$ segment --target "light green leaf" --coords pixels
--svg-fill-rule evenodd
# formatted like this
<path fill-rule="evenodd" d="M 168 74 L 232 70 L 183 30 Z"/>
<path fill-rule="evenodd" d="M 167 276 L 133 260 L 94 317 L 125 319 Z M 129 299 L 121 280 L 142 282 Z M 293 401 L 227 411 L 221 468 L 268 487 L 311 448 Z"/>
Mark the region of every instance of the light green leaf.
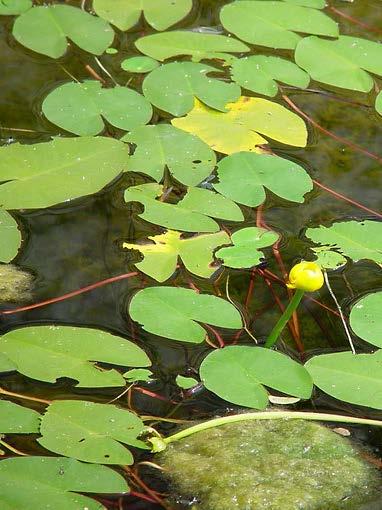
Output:
<path fill-rule="evenodd" d="M 15 364 L 6 356 L 0 352 L 0 374 L 17 370 L 17 368 Z"/>
<path fill-rule="evenodd" d="M 43 447 L 55 453 L 80 460 L 93 463 L 129 465 L 133 463 L 133 457 L 129 450 L 119 443 L 145 448 L 145 444 L 136 438 L 144 431 L 144 425 L 138 416 L 128 411 L 109 404 L 103 404 L 78 400 L 61 400 L 52 402 L 42 418 L 40 430 L 41 436 L 38 441 Z"/>
<path fill-rule="evenodd" d="M 54 383 L 58 378 L 67 377 L 78 381 L 77 387 L 109 387 L 124 386 L 125 382 L 121 374 L 115 370 L 100 369 L 95 366 L 94 361 L 125 366 L 150 366 L 150 360 L 141 348 L 125 339 L 97 329 L 81 328 L 66 326 L 33 326 L 13 330 L 5 334 L 0 340 L 0 352 L 8 357 L 11 361 L 15 363 L 19 372 L 28 377 L 47 382 Z"/>
<path fill-rule="evenodd" d="M 313 8 L 322 9 L 326 6 L 326 1 L 324 0 L 282 0 L 285 2 L 296 5 Z"/>
<path fill-rule="evenodd" d="M 308 72 L 313 79 L 320 82 L 342 88 L 364 92 L 368 92 L 374 87 L 374 79 L 365 71 L 382 76 L 382 47 L 380 43 L 349 36 L 340 36 L 337 40 L 331 41 L 315 37 L 309 37 L 302 40 L 297 46 L 295 54 L 296 63 Z"/>
<path fill-rule="evenodd" d="M 294 49 L 301 37 L 296 32 L 304 34 L 311 34 L 338 37 L 338 25 L 330 18 L 318 10 L 282 2 L 272 1 L 239 0 L 224 6 L 220 13 L 220 20 L 225 29 L 245 41 L 253 44 L 275 48 Z"/>
<path fill-rule="evenodd" d="M 242 327 L 242 321 L 240 313 L 227 301 L 212 295 L 199 294 L 190 289 L 175 287 L 148 287 L 136 293 L 130 302 L 129 311 L 131 318 L 140 324 L 145 331 L 174 340 L 193 343 L 202 343 L 207 334 L 206 330 L 198 323 L 205 323 L 224 328 L 238 329 Z"/>
<path fill-rule="evenodd" d="M 144 256 L 143 261 L 135 264 L 139 270 L 160 282 L 163 282 L 172 276 L 176 269 L 179 257 L 190 272 L 204 278 L 209 278 L 218 268 L 210 266 L 213 262 L 213 251 L 219 246 L 230 243 L 230 239 L 227 233 L 223 231 L 213 234 L 205 234 L 184 239 L 180 238 L 182 233 L 170 230 L 163 234 L 147 237 L 153 242 L 142 244 L 123 243 L 123 248 L 131 249 L 140 251 Z"/>
<path fill-rule="evenodd" d="M 381 319 L 382 303 L 382 292 L 369 293 L 361 299 L 352 307 L 350 315 L 350 324 L 355 334 L 364 340 L 378 347 L 382 347 L 382 323 Z"/>
<path fill-rule="evenodd" d="M 305 235 L 314 242 L 324 246 L 319 248 L 313 248 L 313 252 L 319 253 L 320 261 L 325 268 L 324 261 L 321 256 L 324 251 L 337 251 L 356 262 L 363 259 L 372 260 L 378 264 L 382 264 L 382 223 L 375 221 L 365 220 L 360 222 L 356 221 L 341 222 L 335 223 L 330 227 L 308 228 Z M 328 267 L 332 268 L 332 264 Z"/>
<path fill-rule="evenodd" d="M 231 69 L 232 79 L 244 88 L 260 94 L 272 97 L 277 95 L 279 90 L 276 81 L 301 88 L 306 88 L 309 84 L 310 78 L 308 74 L 292 62 L 278 57 L 259 55 L 252 56 L 234 60 Z"/>
<path fill-rule="evenodd" d="M 40 422 L 40 414 L 32 409 L 24 407 L 8 401 L 0 400 L 0 434 L 21 434 L 38 433 Z"/>
<path fill-rule="evenodd" d="M 131 369 L 123 374 L 124 378 L 130 383 L 137 382 L 152 382 L 154 378 L 152 377 L 153 375 L 151 371 L 147 369 Z"/>
<path fill-rule="evenodd" d="M 21 234 L 18 228 L 18 225 L 14 218 L 6 211 L 0 208 L 0 260 L 6 263 L 10 262 L 17 254 L 21 243 Z"/>
<path fill-rule="evenodd" d="M 110 55 L 114 55 L 118 53 L 118 50 L 116 48 L 110 47 L 105 50 L 105 53 Z"/>
<path fill-rule="evenodd" d="M 226 104 L 237 100 L 240 96 L 241 90 L 238 85 L 232 83 L 228 83 L 209 76 L 210 73 L 216 73 L 220 70 L 210 66 L 193 62 L 174 62 L 176 63 L 165 64 L 151 72 L 145 79 L 142 87 L 144 95 L 153 105 L 178 117 L 186 114 L 193 108 L 195 97 L 212 108 L 222 111 L 226 111 Z"/>
<path fill-rule="evenodd" d="M 305 123 L 301 118 L 284 107 L 278 104 L 265 99 L 241 96 L 238 102 L 227 104 L 228 112 L 224 113 L 211 109 L 196 100 L 194 108 L 187 116 L 171 120 L 174 126 L 197 135 L 216 151 L 228 154 L 243 151 L 262 152 L 257 146 L 269 143 L 262 135 L 285 144 L 305 148 L 307 140 L 307 131 Z"/>
<path fill-rule="evenodd" d="M 101 55 L 112 42 L 114 38 L 114 32 L 110 25 L 100 18 L 91 15 L 82 9 L 66 5 L 45 5 L 35 7 L 21 14 L 16 20 L 13 27 L 13 35 L 19 43 L 36 52 L 55 58 L 59 58 L 65 54 L 68 46 L 67 38 L 84 50 L 95 55 Z"/>
<path fill-rule="evenodd" d="M 191 377 L 185 377 L 181 375 L 178 375 L 176 378 L 176 384 L 183 389 L 187 389 L 186 390 L 191 388 L 200 383 L 199 382 L 199 381 Z"/>
<path fill-rule="evenodd" d="M 215 257 L 223 259 L 223 264 L 228 267 L 235 268 L 249 268 L 259 264 L 264 257 L 264 253 L 259 249 L 270 246 L 276 242 L 279 237 L 277 233 L 256 227 L 248 227 L 235 232 L 231 237 L 231 242 L 235 245 L 233 246 L 221 248 L 215 253 Z"/>
<path fill-rule="evenodd" d="M 260 409 L 265 409 L 268 403 L 268 394 L 264 385 L 292 396 L 306 399 L 311 396 L 312 388 L 312 380 L 305 368 L 287 356 L 276 351 L 259 347 L 241 346 L 229 346 L 222 349 L 217 349 L 207 355 L 200 367 L 200 377 L 206 388 L 227 401 L 238 405 Z"/>
<path fill-rule="evenodd" d="M 160 34 L 149 35 L 136 40 L 135 45 L 140 52 L 158 60 L 163 61 L 169 58 L 182 55 L 188 55 L 192 57 L 192 60 L 197 62 L 203 59 L 217 57 L 220 52 L 236 53 L 249 51 L 249 48 L 243 43 L 231 37 L 213 34 L 205 34 L 187 31 L 173 31 Z"/>
<path fill-rule="evenodd" d="M 211 191 L 200 188 L 188 188 L 188 192 L 181 201 L 176 204 L 166 203 L 156 199 L 163 194 L 163 186 L 155 183 L 149 183 L 128 188 L 125 192 L 125 202 L 140 202 L 144 207 L 144 212 L 138 215 L 143 219 L 149 222 L 163 226 L 169 229 L 179 230 L 193 232 L 218 232 L 219 226 L 215 221 L 208 217 L 208 215 L 223 219 L 235 221 L 243 221 L 243 216 L 240 209 L 234 202 Z"/>
<path fill-rule="evenodd" d="M 93 7 L 98 16 L 107 20 L 121 30 L 125 31 L 135 26 L 139 21 L 143 13 L 148 24 L 152 26 L 155 30 L 162 31 L 168 28 L 184 18 L 192 10 L 192 0 L 93 0 Z"/>
<path fill-rule="evenodd" d="M 382 115 L 382 90 L 377 96 L 375 104 L 376 111 L 381 115 Z"/>
<path fill-rule="evenodd" d="M 313 378 L 313 383 L 326 393 L 340 400 L 354 404 L 361 405 L 377 409 L 382 409 L 382 349 L 373 354 L 359 354 L 355 355 L 350 352 L 342 352 L 317 356 L 310 359 L 305 365 L 306 368 Z"/>
<path fill-rule="evenodd" d="M 152 116 L 152 108 L 148 101 L 139 93 L 126 87 L 102 88 L 99 81 L 87 80 L 81 83 L 77 82 L 67 83 L 56 88 L 46 97 L 42 105 L 43 112 L 49 121 L 68 131 L 82 136 L 95 135 L 104 130 L 104 119 L 114 126 L 127 131 L 148 123 Z"/>
<path fill-rule="evenodd" d="M 146 73 L 151 71 L 159 66 L 159 62 L 156 60 L 146 56 L 138 56 L 136 57 L 131 57 L 126 59 L 121 62 L 121 68 L 126 71 L 132 73 Z"/>
<path fill-rule="evenodd" d="M 315 262 L 321 267 L 326 269 L 333 270 L 337 269 L 347 264 L 347 259 L 341 254 L 336 251 L 327 250 L 329 249 L 324 246 L 320 246 L 312 249 L 316 257 Z"/>
<path fill-rule="evenodd" d="M 112 469 L 98 465 L 85 464 L 73 459 L 57 457 L 47 457 L 31 456 L 4 459 L 0 461 L 0 507 L 5 510 L 16 510 L 47 509 L 51 508 L 55 510 L 106 510 L 102 504 L 79 493 L 114 494 L 123 494 L 129 492 L 129 488 L 123 477 Z"/>
<path fill-rule="evenodd" d="M 8 181 L 0 186 L 0 204 L 7 209 L 44 208 L 99 191 L 126 169 L 129 150 L 127 146 L 118 140 L 102 137 L 85 137 L 83 138 L 57 138 L 49 142 L 28 145 L 14 144 L 0 148 L 0 170 L 1 180 Z"/>
<path fill-rule="evenodd" d="M 197 137 L 184 131 L 167 124 L 157 124 L 138 128 L 123 137 L 122 141 L 134 143 L 136 148 L 128 163 L 128 170 L 149 175 L 158 182 L 162 180 L 166 165 L 174 178 L 186 185 L 194 186 L 198 184 L 211 174 L 216 164 L 216 157 L 214 151 L 205 143 Z"/>
<path fill-rule="evenodd" d="M 311 178 L 303 168 L 294 162 L 275 156 L 245 152 L 239 152 L 223 158 L 218 165 L 218 171 L 219 183 L 214 184 L 214 188 L 220 193 L 233 200 L 251 207 L 259 206 L 266 198 L 264 187 L 286 200 L 302 203 L 306 193 L 312 190 L 313 186 Z"/>
<path fill-rule="evenodd" d="M 32 0 L 0 0 L 0 15 L 15 15 L 20 14 L 25 11 L 26 11 L 32 7 Z"/>

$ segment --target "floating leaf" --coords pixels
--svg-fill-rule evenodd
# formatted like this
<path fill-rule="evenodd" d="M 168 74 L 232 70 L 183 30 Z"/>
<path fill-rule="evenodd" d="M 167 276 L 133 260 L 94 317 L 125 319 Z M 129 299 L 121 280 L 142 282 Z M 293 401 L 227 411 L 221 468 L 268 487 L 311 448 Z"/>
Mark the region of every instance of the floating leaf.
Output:
<path fill-rule="evenodd" d="M 43 112 L 49 121 L 68 131 L 82 136 L 95 135 L 104 130 L 104 119 L 114 126 L 127 131 L 148 123 L 152 116 L 152 108 L 148 101 L 139 93 L 126 87 L 102 88 L 99 81 L 87 80 L 81 83 L 77 82 L 67 83 L 56 88 L 46 97 L 42 105 Z"/>
<path fill-rule="evenodd" d="M 127 30 L 135 26 L 139 21 L 143 13 L 148 24 L 152 26 L 155 30 L 162 31 L 168 28 L 184 18 L 192 10 L 192 0 L 97 0 L 93 0 L 93 7 L 98 16 L 105 19 L 123 31 Z"/>
<path fill-rule="evenodd" d="M 382 224 L 375 221 L 365 220 L 361 222 L 355 221 L 341 222 L 335 223 L 330 227 L 321 226 L 317 228 L 308 228 L 305 235 L 314 242 L 324 246 L 319 248 L 313 248 L 314 252 L 319 255 L 320 264 L 325 268 L 325 262 L 321 257 L 324 250 L 328 252 L 337 251 L 356 262 L 363 259 L 372 260 L 378 264 L 382 264 Z M 331 263 L 331 258 L 328 262 Z"/>
<path fill-rule="evenodd" d="M 382 76 L 382 47 L 380 43 L 349 36 L 340 36 L 337 40 L 331 41 L 315 37 L 309 37 L 302 40 L 297 46 L 295 56 L 296 63 L 308 72 L 314 80 L 337 87 L 365 92 L 369 92 L 374 87 L 374 79 L 365 71 Z"/>
<path fill-rule="evenodd" d="M 15 363 L 19 372 L 28 377 L 47 382 L 55 383 L 58 378 L 67 377 L 78 381 L 77 387 L 107 387 L 124 386 L 125 382 L 121 374 L 114 369 L 108 370 L 97 368 L 93 361 L 126 366 L 150 366 L 150 360 L 141 348 L 125 339 L 100 330 L 87 328 L 79 328 L 67 326 L 34 326 L 13 330 L 5 334 L 0 340 L 0 352 L 8 357 L 11 361 Z"/>
<path fill-rule="evenodd" d="M 136 293 L 130 303 L 129 312 L 132 319 L 140 324 L 145 331 L 171 339 L 193 343 L 202 343 L 207 333 L 199 323 L 206 323 L 225 328 L 239 329 L 243 326 L 240 314 L 235 307 L 225 300 L 212 295 L 199 294 L 190 289 L 175 287 L 163 287 L 148 287 Z"/>
<path fill-rule="evenodd" d="M 260 264 L 265 254 L 259 249 L 270 246 L 278 240 L 278 234 L 272 231 L 268 231 L 264 229 L 256 227 L 248 227 L 235 232 L 231 237 L 231 242 L 235 245 L 233 246 L 221 248 L 215 253 L 216 258 L 221 258 L 225 266 L 233 268 L 248 268 Z"/>
<path fill-rule="evenodd" d="M 27 408 L 5 400 L 0 400 L 0 434 L 21 434 L 38 433 L 40 422 L 40 414 L 32 409 Z"/>
<path fill-rule="evenodd" d="M 0 260 L 6 263 L 10 262 L 17 254 L 21 243 L 21 234 L 18 228 L 17 222 L 14 219 L 6 210 L 0 209 Z"/>
<path fill-rule="evenodd" d="M 326 1 L 324 0 L 283 0 L 283 1 L 288 3 L 305 7 L 309 7 L 313 8 L 322 9 L 326 6 Z"/>
<path fill-rule="evenodd" d="M 312 190 L 313 186 L 311 178 L 303 168 L 295 163 L 277 156 L 244 152 L 239 152 L 223 158 L 218 165 L 218 171 L 219 183 L 214 184 L 214 188 L 220 193 L 233 200 L 251 207 L 259 206 L 266 198 L 264 187 L 286 200 L 302 203 L 306 193 Z"/>
<path fill-rule="evenodd" d="M 181 375 L 178 375 L 176 378 L 176 384 L 183 389 L 189 389 L 200 383 L 197 380 L 191 377 L 185 377 Z"/>
<path fill-rule="evenodd" d="M 126 482 L 122 476 L 113 470 L 104 466 L 87 464 L 82 463 L 74 459 L 50 457 L 33 456 L 10 458 L 0 461 L 0 506 L 5 510 L 17 510 L 44 509 L 54 508 L 54 510 L 106 510 L 102 504 L 79 493 L 116 494 L 127 493 L 129 489 Z"/>
<path fill-rule="evenodd" d="M 352 307 L 350 315 L 350 324 L 355 334 L 366 341 L 378 347 L 382 347 L 382 321 L 380 320 L 382 307 L 382 291 L 368 294 L 360 300 Z"/>
<path fill-rule="evenodd" d="M 306 368 L 313 378 L 313 383 L 326 393 L 340 400 L 354 404 L 361 405 L 377 409 L 382 409 L 382 350 L 379 350 L 373 354 L 359 354 L 355 355 L 350 352 L 340 352 L 316 356 L 310 359 L 305 365 Z"/>
<path fill-rule="evenodd" d="M 226 111 L 226 104 L 237 100 L 240 96 L 241 90 L 239 86 L 233 83 L 228 83 L 209 76 L 209 74 L 219 72 L 219 70 L 210 66 L 193 62 L 174 62 L 176 63 L 165 64 L 151 72 L 145 79 L 142 87 L 145 97 L 155 106 L 176 116 L 181 116 L 193 109 L 195 97 L 210 107 L 222 111 Z"/>
<path fill-rule="evenodd" d="M 145 444 L 136 438 L 144 431 L 144 425 L 138 416 L 128 411 L 109 404 L 103 404 L 78 400 L 61 400 L 51 403 L 42 419 L 40 429 L 41 437 L 37 440 L 43 447 L 55 453 L 80 460 L 93 463 L 129 465 L 133 463 L 133 455 L 121 443 L 144 448 Z"/>
<path fill-rule="evenodd" d="M 134 143 L 136 148 L 128 163 L 128 170 L 148 174 L 158 182 L 162 180 L 166 165 L 174 177 L 180 182 L 194 187 L 211 174 L 216 164 L 216 157 L 214 151 L 205 143 L 197 137 L 167 124 L 159 124 L 138 128 L 123 137 L 122 141 Z"/>
<path fill-rule="evenodd" d="M 0 203 L 2 207 L 9 209 L 42 208 L 69 201 L 84 195 L 92 194 L 100 190 L 126 169 L 129 150 L 126 145 L 117 140 L 103 137 L 85 138 L 57 138 L 49 142 L 29 145 L 13 144 L 0 148 L 0 173 L 2 181 L 8 181 L 0 186 Z"/>
<path fill-rule="evenodd" d="M 258 45 L 276 48 L 294 49 L 301 36 L 294 32 L 338 37 L 338 25 L 330 18 L 318 10 L 282 2 L 274 1 L 268 1 L 240 0 L 224 6 L 220 13 L 220 20 L 225 29 L 247 42 Z"/>
<path fill-rule="evenodd" d="M 381 115 L 382 115 L 382 90 L 377 96 L 375 106 L 377 112 Z"/>
<path fill-rule="evenodd" d="M 153 375 L 151 371 L 147 369 L 131 369 L 123 374 L 124 378 L 130 383 L 137 382 L 152 382 L 153 380 Z"/>
<path fill-rule="evenodd" d="M 170 229 L 194 232 L 218 232 L 219 226 L 215 221 L 208 217 L 208 215 L 223 219 L 235 221 L 243 221 L 243 216 L 239 207 L 232 201 L 224 197 L 206 189 L 198 188 L 188 188 L 188 192 L 181 201 L 176 204 L 170 204 L 156 199 L 162 195 L 163 190 L 163 186 L 153 183 L 149 183 L 128 188 L 125 192 L 125 202 L 140 202 L 144 207 L 144 212 L 138 215 L 143 219 L 149 222 L 163 226 Z"/>
<path fill-rule="evenodd" d="M 140 244 L 123 243 L 123 248 L 132 249 L 140 251 L 144 257 L 143 261 L 135 264 L 139 270 L 160 282 L 162 282 L 170 278 L 175 271 L 179 257 L 181 258 L 187 270 L 196 275 L 205 278 L 209 278 L 217 269 L 211 266 L 213 259 L 213 251 L 219 246 L 230 243 L 230 239 L 227 233 L 223 231 L 213 234 L 207 234 L 181 239 L 181 233 L 169 230 L 166 233 L 154 236 L 148 236 L 152 243 Z"/>
<path fill-rule="evenodd" d="M 93 16 L 81 9 L 67 5 L 45 5 L 35 7 L 21 14 L 16 20 L 13 27 L 13 35 L 19 43 L 36 52 L 55 58 L 59 58 L 65 54 L 68 46 L 67 38 L 84 50 L 95 55 L 101 55 L 112 42 L 114 38 L 114 32 L 108 23 L 100 18 Z"/>
<path fill-rule="evenodd" d="M 136 57 L 131 57 L 126 59 L 121 62 L 121 68 L 127 72 L 136 73 L 146 73 L 151 71 L 159 66 L 159 62 L 156 60 L 146 56 L 138 56 Z"/>
<path fill-rule="evenodd" d="M 17 370 L 17 368 L 15 364 L 6 356 L 0 352 L 0 374 Z"/>
<path fill-rule="evenodd" d="M 347 264 L 347 259 L 342 254 L 335 251 L 328 250 L 328 248 L 324 246 L 319 246 L 321 247 L 316 247 L 312 249 L 312 250 L 316 256 L 316 260 L 315 261 L 320 267 L 331 270 L 335 270 Z"/>
<path fill-rule="evenodd" d="M 158 60 L 163 61 L 169 58 L 182 55 L 190 55 L 193 61 L 197 62 L 203 59 L 216 57 L 221 52 L 235 53 L 240 52 L 246 52 L 250 50 L 245 44 L 231 37 L 213 34 L 205 34 L 196 32 L 184 31 L 173 31 L 160 34 L 149 35 L 136 40 L 135 45 L 140 52 Z"/>
<path fill-rule="evenodd" d="M 243 151 L 250 151 L 261 152 L 258 146 L 269 142 L 258 133 L 285 144 L 301 147 L 305 147 L 307 140 L 307 130 L 304 121 L 299 117 L 284 107 L 278 104 L 265 99 L 242 96 L 238 101 L 227 105 L 228 112 L 224 113 L 213 110 L 196 100 L 194 108 L 187 116 L 171 120 L 174 126 L 197 135 L 216 151 L 228 154 Z"/>
<path fill-rule="evenodd" d="M 32 7 L 32 0 L 0 0 L 0 15 L 16 15 L 26 11 Z"/>
<path fill-rule="evenodd" d="M 287 356 L 276 351 L 259 347 L 241 346 L 229 346 L 222 349 L 217 349 L 207 355 L 200 367 L 200 377 L 206 388 L 227 401 L 238 405 L 260 409 L 265 409 L 268 403 L 268 394 L 264 385 L 292 396 L 306 399 L 311 396 L 312 388 L 312 379 L 305 368 Z"/>
<path fill-rule="evenodd" d="M 232 79 L 244 88 L 260 94 L 272 97 L 277 95 L 279 90 L 276 81 L 301 88 L 306 88 L 309 84 L 310 78 L 308 74 L 292 62 L 278 57 L 259 55 L 252 56 L 234 60 L 231 69 Z"/>

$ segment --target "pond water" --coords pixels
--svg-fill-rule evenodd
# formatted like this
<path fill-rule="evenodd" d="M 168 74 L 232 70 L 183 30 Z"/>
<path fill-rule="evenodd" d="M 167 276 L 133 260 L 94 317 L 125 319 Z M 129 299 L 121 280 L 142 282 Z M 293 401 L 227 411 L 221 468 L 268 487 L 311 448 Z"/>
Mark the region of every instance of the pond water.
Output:
<path fill-rule="evenodd" d="M 137 208 L 123 202 L 123 193 L 127 186 L 150 181 L 141 175 L 130 176 L 122 175 L 96 195 L 84 197 L 46 209 L 20 210 L 13 212 L 23 231 L 23 245 L 14 263 L 35 275 L 32 302 L 40 302 L 135 269 L 137 254 L 120 248 L 123 241 L 136 242 L 162 230 L 137 217 Z M 103 329 L 133 340 L 146 351 L 153 363 L 154 382 L 138 384 L 147 392 L 133 391 L 117 400 L 122 407 L 130 406 L 140 414 L 181 419 L 200 419 L 235 408 L 202 388 L 194 393 L 181 392 L 174 379 L 179 374 L 195 376 L 201 361 L 212 348 L 206 344 L 190 344 L 168 340 L 158 341 L 158 337 L 144 331 L 129 319 L 128 304 L 135 291 L 156 282 L 141 274 L 44 307 L 1 317 L 1 334 L 22 326 L 49 324 L 65 324 Z M 380 162 L 346 145 L 334 137 L 342 137 L 374 154 L 380 154 L 382 145 L 382 123 L 372 104 L 376 95 L 346 91 L 311 81 L 308 91 L 285 86 L 283 91 L 302 111 L 335 136 L 331 136 L 308 124 L 309 140 L 307 147 L 298 149 L 270 143 L 273 151 L 300 164 L 323 185 L 374 210 L 380 210 Z M 109 79 L 92 55 L 74 47 L 63 57 L 54 60 L 37 54 L 19 45 L 11 35 L 13 16 L 1 16 L 0 21 L 0 50 L 2 69 L 0 80 L 0 135 L 3 144 L 44 142 L 57 135 L 70 136 L 46 120 L 41 112 L 42 99 L 53 89 L 73 77 L 80 80 L 92 78 L 88 65 L 109 83 Z M 302 204 L 285 201 L 270 192 L 261 214 L 268 226 L 283 235 L 279 249 L 286 268 L 310 254 L 304 232 L 306 228 L 351 219 L 375 219 L 372 214 L 316 186 Z M 232 271 L 230 279 L 230 296 L 244 312 L 250 328 L 257 338 L 264 340 L 280 314 L 275 298 L 286 302 L 287 296 L 283 286 L 266 282 L 260 274 L 253 275 L 250 269 Z M 298 314 L 304 352 L 300 359 L 305 360 L 313 354 L 348 350 L 348 341 L 339 317 L 306 299 Z M 380 42 L 382 35 L 382 2 L 378 0 L 332 1 L 325 11 L 340 24 L 340 33 Z M 85 399 L 106 403 L 120 394 L 120 388 L 90 390 L 76 389 L 70 379 L 62 379 L 56 384 L 43 383 L 17 374 L 2 376 L 1 385 L 9 391 L 50 399 L 54 398 Z M 331 286 L 345 313 L 361 295 L 382 288 L 382 275 L 379 265 L 364 260 L 330 274 Z M 119 84 L 141 90 L 143 74 L 128 74 L 119 67 L 122 60 L 137 53 L 133 45 L 134 39 L 156 32 L 142 22 L 132 30 L 118 33 L 113 45 L 119 53 L 101 56 L 102 64 Z M 218 15 L 219 9 L 228 1 L 212 0 L 194 0 L 194 10 L 175 27 L 222 33 Z M 382 419 L 382 412 L 341 402 L 317 390 L 313 399 L 295 404 L 295 410 L 313 409 Z M 180 267 L 166 285 L 185 286 L 194 285 L 202 291 L 225 297 L 225 277 L 209 280 L 193 276 Z M 353 438 L 366 444 L 378 459 L 382 437 L 380 430 L 364 427 L 351 427 Z M 120 502 L 120 508 L 153 509 L 161 507 L 126 495 Z M 44 454 L 45 450 L 28 438 L 12 442 L 17 446 L 34 454 Z M 266 269 L 281 277 L 280 268 L 269 247 L 265 259 Z M 282 348 L 299 360 L 292 337 L 285 329 Z M 336 308 L 329 293 L 324 287 L 315 297 L 327 307 Z M 256 224 L 256 210 L 245 207 L 246 227 Z M 152 122 L 168 121 L 169 115 L 156 110 Z M 267 54 L 289 57 L 290 51 L 268 49 Z M 108 125 L 106 135 L 119 137 L 123 133 Z M 232 334 L 224 330 L 223 337 L 227 345 L 234 341 Z M 174 430 L 175 424 L 161 424 L 161 430 L 165 433 Z M 157 478 L 146 473 L 145 482 L 157 486 Z M 116 500 L 101 500 L 107 508 L 116 508 Z M 359 352 L 368 352 L 369 347 L 359 339 Z M 250 337 L 244 333 L 238 341 L 250 345 Z M 378 28 L 376 32 L 367 29 L 363 24 Z M 1 310 L 10 309 L 10 304 L 1 304 Z M 282 103 L 282 98 L 278 96 L 273 100 Z M 74 0 L 66 4 L 79 6 Z M 235 223 L 225 222 L 227 229 Z M 138 458 L 151 458 L 137 453 Z"/>

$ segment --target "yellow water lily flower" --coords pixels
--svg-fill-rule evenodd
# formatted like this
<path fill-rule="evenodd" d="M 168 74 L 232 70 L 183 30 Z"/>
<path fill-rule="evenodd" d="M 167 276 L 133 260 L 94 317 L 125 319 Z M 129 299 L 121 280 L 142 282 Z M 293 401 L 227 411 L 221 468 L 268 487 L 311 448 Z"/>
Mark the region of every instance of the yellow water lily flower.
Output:
<path fill-rule="evenodd" d="M 314 262 L 302 261 L 291 268 L 289 275 L 289 279 L 287 283 L 287 287 L 291 289 L 297 289 L 310 292 L 314 292 L 322 287 L 324 283 L 324 278 L 323 273 L 319 265 Z"/>

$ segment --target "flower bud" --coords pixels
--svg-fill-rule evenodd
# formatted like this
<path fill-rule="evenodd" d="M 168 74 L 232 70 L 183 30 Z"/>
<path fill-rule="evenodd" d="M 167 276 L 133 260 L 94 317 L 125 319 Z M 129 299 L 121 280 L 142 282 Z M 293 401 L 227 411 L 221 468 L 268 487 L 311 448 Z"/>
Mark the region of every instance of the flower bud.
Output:
<path fill-rule="evenodd" d="M 319 265 L 314 262 L 301 261 L 292 268 L 289 274 L 289 280 L 287 283 L 287 287 L 293 289 L 297 289 L 310 292 L 316 291 L 322 287 L 324 283 L 324 278 L 323 273 Z"/>

